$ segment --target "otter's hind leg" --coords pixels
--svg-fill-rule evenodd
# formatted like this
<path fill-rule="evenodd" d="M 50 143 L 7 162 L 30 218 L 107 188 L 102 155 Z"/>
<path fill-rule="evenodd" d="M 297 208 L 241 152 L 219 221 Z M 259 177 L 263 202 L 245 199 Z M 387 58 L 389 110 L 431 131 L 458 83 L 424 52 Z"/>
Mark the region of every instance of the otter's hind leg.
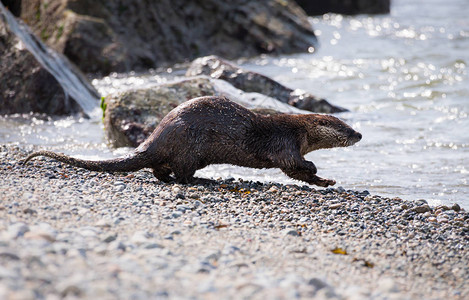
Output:
<path fill-rule="evenodd" d="M 193 177 L 197 169 L 189 165 L 182 163 L 179 164 L 175 164 L 171 165 L 171 169 L 173 170 L 175 178 L 178 183 L 190 183 L 194 181 L 194 177 Z"/>
<path fill-rule="evenodd" d="M 194 177 L 194 175 L 197 170 L 202 169 L 208 165 L 202 160 L 193 158 L 192 164 L 189 164 L 189 162 L 175 162 L 170 166 L 173 171 L 177 182 L 182 183 L 189 183 L 201 185 L 207 185 L 216 183 L 216 181 L 209 179 Z"/>
<path fill-rule="evenodd" d="M 159 180 L 166 183 L 170 182 L 174 180 L 170 175 L 172 172 L 170 168 L 165 166 L 159 166 L 153 168 L 153 175 Z"/>

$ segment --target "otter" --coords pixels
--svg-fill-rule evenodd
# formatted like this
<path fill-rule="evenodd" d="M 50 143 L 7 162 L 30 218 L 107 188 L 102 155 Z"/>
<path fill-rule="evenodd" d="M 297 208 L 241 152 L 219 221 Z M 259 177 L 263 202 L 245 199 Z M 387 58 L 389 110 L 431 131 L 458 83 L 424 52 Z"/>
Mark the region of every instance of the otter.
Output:
<path fill-rule="evenodd" d="M 92 161 L 79 159 L 49 151 L 41 151 L 33 153 L 24 160 L 24 164 L 36 156 L 47 156 L 70 165 L 95 171 L 114 172 L 129 172 L 151 167 L 155 177 L 162 182 L 194 183 L 199 179 L 193 176 L 197 170 L 212 164 L 229 164 L 253 168 L 279 168 L 291 178 L 324 187 L 336 184 L 334 180 L 326 179 L 316 176 L 317 169 L 314 163 L 303 158 L 305 154 L 318 149 L 350 146 L 361 140 L 362 135 L 337 118 L 329 115 L 313 114 L 287 115 L 289 114 L 260 115 L 224 97 L 209 96 L 196 98 L 182 103 L 166 115 L 150 136 L 130 154 L 124 157 L 108 160 Z"/>

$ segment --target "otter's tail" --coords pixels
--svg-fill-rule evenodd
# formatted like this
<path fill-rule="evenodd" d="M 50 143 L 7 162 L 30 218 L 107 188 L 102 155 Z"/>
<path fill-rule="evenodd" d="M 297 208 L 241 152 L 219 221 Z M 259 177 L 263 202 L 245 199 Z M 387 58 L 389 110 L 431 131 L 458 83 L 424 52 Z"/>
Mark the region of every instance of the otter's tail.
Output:
<path fill-rule="evenodd" d="M 50 157 L 59 161 L 73 166 L 78 167 L 84 168 L 92 171 L 113 172 L 125 172 L 136 171 L 148 166 L 148 164 L 142 154 L 133 154 L 127 157 L 125 157 L 107 160 L 91 161 L 93 160 L 84 160 L 76 158 L 71 157 L 60 153 L 56 153 L 51 151 L 39 151 L 29 155 L 23 162 L 24 165 L 30 160 L 35 157 L 40 156 L 45 156 Z"/>

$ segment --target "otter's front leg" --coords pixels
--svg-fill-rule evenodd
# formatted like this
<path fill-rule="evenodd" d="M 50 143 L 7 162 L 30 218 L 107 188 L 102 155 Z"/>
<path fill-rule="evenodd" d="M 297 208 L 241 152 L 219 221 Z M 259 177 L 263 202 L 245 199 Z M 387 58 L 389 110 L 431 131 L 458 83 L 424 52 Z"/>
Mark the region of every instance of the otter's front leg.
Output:
<path fill-rule="evenodd" d="M 294 179 L 295 179 L 323 187 L 334 185 L 336 181 L 322 178 L 315 175 L 317 173 L 317 169 L 314 163 L 310 161 L 305 160 L 303 156 L 297 151 L 282 151 L 278 152 L 274 155 L 268 155 L 274 166 L 279 167 L 285 174 Z M 290 150 L 286 146 L 285 149 Z"/>
<path fill-rule="evenodd" d="M 318 176 L 314 175 L 313 177 L 314 177 L 310 183 L 313 184 L 323 187 L 326 187 L 331 186 L 336 184 L 336 182 L 335 180 L 322 178 Z"/>
<path fill-rule="evenodd" d="M 313 162 L 308 161 L 304 160 L 299 164 L 295 164 L 294 166 L 290 166 L 282 168 L 281 169 L 285 174 L 294 179 L 300 180 L 305 182 L 323 187 L 327 187 L 336 183 L 334 180 L 325 179 L 315 175 L 317 173 L 317 169 Z"/>

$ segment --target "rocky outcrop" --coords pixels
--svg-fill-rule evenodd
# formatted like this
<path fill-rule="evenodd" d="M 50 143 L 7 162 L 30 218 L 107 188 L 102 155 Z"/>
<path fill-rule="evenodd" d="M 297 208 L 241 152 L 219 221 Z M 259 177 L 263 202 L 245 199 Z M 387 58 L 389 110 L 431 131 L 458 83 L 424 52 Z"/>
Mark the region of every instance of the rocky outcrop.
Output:
<path fill-rule="evenodd" d="M 47 44 L 64 54 L 85 72 L 106 74 L 113 71 L 122 72 L 133 70 L 142 70 L 181 62 L 205 55 L 214 54 L 229 58 L 257 55 L 263 53 L 281 54 L 306 51 L 316 44 L 316 38 L 304 12 L 293 0 L 261 0 L 257 1 L 237 0 L 229 1 L 207 0 L 194 1 L 184 0 L 172 0 L 152 1 L 136 0 L 131 2 L 111 0 L 21 0 L 21 16 Z"/>
<path fill-rule="evenodd" d="M 390 12 L 390 4 L 391 0 L 319 0 L 315 1 L 307 0 L 295 0 L 299 6 L 303 8 L 308 15 L 321 15 L 327 13 L 335 13 L 348 15 L 367 14 L 386 14 Z"/>
<path fill-rule="evenodd" d="M 343 112 L 348 110 L 331 104 L 325 100 L 305 92 L 291 89 L 268 77 L 255 72 L 245 70 L 234 64 L 215 56 L 208 56 L 194 60 L 187 71 L 186 76 L 206 75 L 227 81 L 235 87 L 246 92 L 254 92 L 266 95 L 303 110 L 313 111 L 311 112 L 330 113 Z"/>
<path fill-rule="evenodd" d="M 51 73 L 47 71 L 25 47 L 22 41 L 12 33 L 7 22 L 4 8 L 0 6 L 0 50 L 0 113 L 4 114 L 37 112 L 51 114 L 68 114 L 81 111 L 80 106 L 70 97 L 65 94 L 61 86 Z"/>

